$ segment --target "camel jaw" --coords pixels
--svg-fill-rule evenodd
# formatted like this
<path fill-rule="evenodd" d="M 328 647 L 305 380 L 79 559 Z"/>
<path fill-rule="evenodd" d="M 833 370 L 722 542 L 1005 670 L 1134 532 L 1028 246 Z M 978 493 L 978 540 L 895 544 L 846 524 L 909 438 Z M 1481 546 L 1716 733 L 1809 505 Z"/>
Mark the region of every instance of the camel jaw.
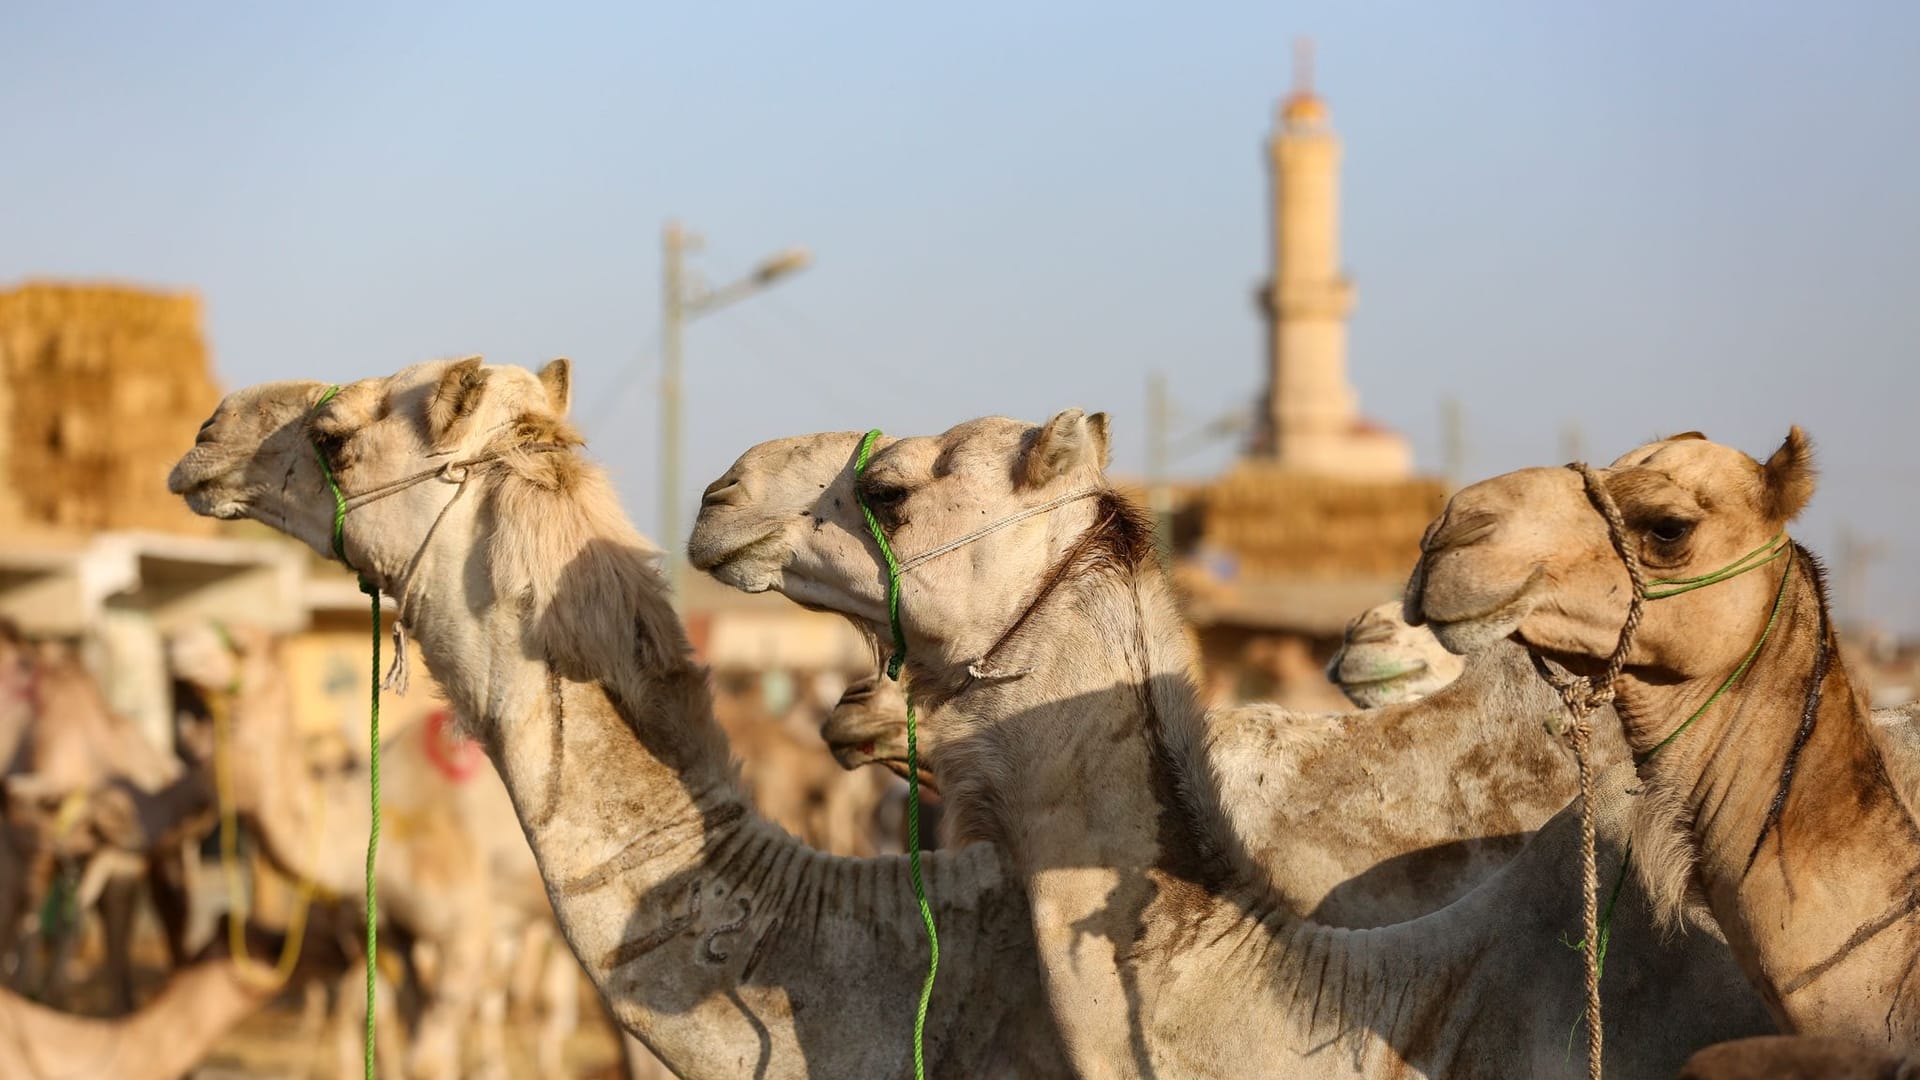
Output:
<path fill-rule="evenodd" d="M 714 538 L 703 536 L 704 531 L 698 522 L 687 548 L 690 565 L 730 587 L 749 593 L 765 592 L 774 587 L 783 569 L 778 549 L 781 537 L 778 530 L 766 533 L 744 543 L 728 546 L 717 543 Z"/>

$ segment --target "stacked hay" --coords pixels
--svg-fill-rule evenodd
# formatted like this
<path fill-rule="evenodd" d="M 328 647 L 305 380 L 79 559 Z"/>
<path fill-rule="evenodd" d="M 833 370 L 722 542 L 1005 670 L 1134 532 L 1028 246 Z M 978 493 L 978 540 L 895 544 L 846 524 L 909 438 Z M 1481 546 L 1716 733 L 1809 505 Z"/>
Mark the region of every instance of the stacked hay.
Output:
<path fill-rule="evenodd" d="M 1359 481 L 1304 474 L 1256 461 L 1243 461 L 1199 493 L 1200 545 L 1232 555 L 1241 579 L 1381 577 L 1403 576 L 1418 557 L 1418 541 L 1426 527 L 1444 508 L 1448 492 L 1440 480 L 1419 478 L 1389 481 Z"/>
<path fill-rule="evenodd" d="M 195 517 L 166 490 L 165 478 L 173 462 L 192 444 L 197 429 L 218 401 L 202 333 L 200 301 L 192 294 L 163 294 L 119 286 L 27 283 L 0 295 L 0 518 L 81 530 L 135 528 L 201 534 L 211 533 L 214 523 Z"/>

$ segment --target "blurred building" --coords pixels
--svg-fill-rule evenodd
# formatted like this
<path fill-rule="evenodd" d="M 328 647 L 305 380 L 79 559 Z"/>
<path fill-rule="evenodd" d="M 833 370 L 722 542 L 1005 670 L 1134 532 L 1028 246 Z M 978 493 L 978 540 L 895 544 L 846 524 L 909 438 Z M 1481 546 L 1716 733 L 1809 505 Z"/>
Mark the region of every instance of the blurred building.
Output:
<path fill-rule="evenodd" d="M 1199 632 L 1214 701 L 1272 699 L 1305 705 L 1338 703 L 1320 673 L 1348 618 L 1399 593 L 1417 556 L 1419 535 L 1444 506 L 1447 486 L 1437 478 L 1414 475 L 1410 448 L 1402 436 L 1364 418 L 1347 371 L 1347 323 L 1356 292 L 1341 266 L 1339 240 L 1339 144 L 1327 105 L 1311 85 L 1310 56 L 1302 50 L 1295 90 L 1280 104 L 1267 148 L 1271 174 L 1272 273 L 1258 293 L 1267 328 L 1266 383 L 1248 452 L 1222 475 L 1176 492 L 1172 541 L 1190 618 Z"/>

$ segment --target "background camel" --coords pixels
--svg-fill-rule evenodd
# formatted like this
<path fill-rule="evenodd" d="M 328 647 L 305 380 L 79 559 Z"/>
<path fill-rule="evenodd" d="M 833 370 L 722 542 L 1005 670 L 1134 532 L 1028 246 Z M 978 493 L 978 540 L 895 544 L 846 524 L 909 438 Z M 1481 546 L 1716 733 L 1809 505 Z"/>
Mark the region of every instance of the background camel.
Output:
<path fill-rule="evenodd" d="M 1326 666 L 1326 677 L 1351 701 L 1362 709 L 1419 700 L 1453 681 L 1464 670 L 1461 658 L 1445 649 L 1428 630 L 1406 623 L 1399 600 L 1377 605 L 1353 619 L 1345 627 L 1342 642 Z"/>
<path fill-rule="evenodd" d="M 345 559 L 395 597 L 434 674 L 503 777 L 570 946 L 620 1021 L 683 1076 L 899 1075 L 909 1067 L 911 1012 L 925 947 L 902 858 L 842 859 L 816 853 L 750 809 L 709 704 L 705 672 L 693 664 L 646 545 L 620 514 L 603 474 L 584 460 L 564 420 L 568 378 L 564 361 L 534 374 L 472 361 L 420 364 L 389 377 L 345 385 L 320 408 L 321 383 L 270 383 L 229 394 L 170 477 L 170 487 L 202 515 L 256 518 L 331 554 L 333 501 L 314 456 L 318 445 L 348 496 L 390 484 L 379 498 L 357 500 L 341 537 Z M 927 1050 L 949 1076 L 1063 1076 L 1050 1013 L 1028 992 L 1039 980 L 1008 975 L 1033 962 L 1024 895 L 1007 879 L 998 850 L 982 845 L 925 859 L 946 951 Z"/>
<path fill-rule="evenodd" d="M 1144 517 L 1104 487 L 1105 421 L 1070 412 L 1039 428 L 998 419 L 966 423 L 937 438 L 884 441 L 856 481 L 856 435 L 834 433 L 757 446 L 708 490 L 689 550 L 696 564 L 743 590 L 777 589 L 807 604 L 852 616 L 884 640 L 889 620 L 883 573 L 855 506 L 869 505 L 910 567 L 899 602 L 910 678 L 949 804 L 966 834 L 1004 843 L 1028 894 L 1050 997 L 1076 1067 L 1088 1075 L 1396 1073 L 1408 1067 L 1432 1075 L 1554 1075 L 1574 1071 L 1566 1052 L 1580 997 L 1578 963 L 1542 963 L 1541 944 L 1574 925 L 1578 899 L 1568 886 L 1574 828 L 1565 811 L 1504 867 L 1455 904 L 1418 920 L 1357 935 L 1304 922 L 1271 894 L 1269 869 L 1253 856 L 1192 680 L 1196 659 L 1155 561 Z M 1611 957 L 1608 1022 L 1624 1045 L 1608 1064 L 1613 1075 L 1670 1075 L 1690 1050 L 1727 1032 L 1765 1030 L 1766 1019 L 1722 947 L 1683 942 L 1694 954 L 1653 980 L 1638 968 L 1656 950 L 1644 899 L 1623 899 L 1620 916 L 1640 925 L 1615 937 L 1643 944 Z M 1602 821 L 1617 856 L 1626 776 L 1611 774 Z M 1688 1001 L 1696 1026 L 1675 1032 L 1655 1000 Z M 962 542 L 979 545 L 961 556 L 923 562 L 919 552 L 951 552 Z M 1242 790 L 1268 783 L 1250 774 Z"/>
<path fill-rule="evenodd" d="M 1642 446 L 1591 476 L 1592 491 L 1572 469 L 1524 469 L 1460 490 L 1428 535 L 1406 600 L 1409 617 L 1428 621 L 1441 641 L 1459 649 L 1509 635 L 1580 672 L 1595 672 L 1616 647 L 1634 589 L 1616 541 L 1644 565 L 1649 598 L 1618 681 L 1619 716 L 1649 789 L 1648 818 L 1634 858 L 1664 895 L 1675 901 L 1691 886 L 1703 894 L 1749 976 L 1790 1031 L 1836 1035 L 1912 1052 L 1920 1037 L 1920 826 L 1885 757 L 1885 741 L 1839 654 L 1819 565 L 1784 533 L 1814 492 L 1810 445 L 1797 427 L 1765 464 L 1694 434 Z M 1616 537 L 1598 508 L 1609 501 L 1618 506 L 1621 533 Z"/>
<path fill-rule="evenodd" d="M 383 744 L 383 831 L 378 880 L 383 915 L 405 929 L 426 961 L 416 966 L 423 1002 L 408 1053 L 407 1074 L 424 1077 L 457 1075 L 466 1049 L 481 1072 L 505 1067 L 500 1017 L 511 965 L 499 942 L 520 940 L 528 923 L 551 918 L 545 893 L 506 794 L 476 754 L 475 769 L 448 768 L 448 753 L 432 744 L 446 733 L 425 722 L 404 730 Z M 369 816 L 367 779 L 362 771 L 317 773 L 300 743 L 277 643 L 262 630 L 194 624 L 169 637 L 168 656 L 178 677 L 214 707 L 231 713 L 234 792 L 238 809 L 261 838 L 266 855 L 285 873 L 354 903 L 364 894 L 364 854 Z M 548 1002 L 536 1041 L 538 1062 L 549 1076 L 561 1073 L 561 1043 L 577 1009 L 565 998 Z M 553 979 L 555 992 L 571 993 L 572 979 Z M 362 996 L 347 990 L 342 999 L 364 1010 Z M 571 974 L 570 957 L 554 957 Z M 356 1038 L 350 1062 L 358 1066 Z"/>
<path fill-rule="evenodd" d="M 1702 1049 L 1687 1061 L 1677 1080 L 1913 1080 L 1920 1075 L 1920 1058 L 1908 1057 L 1849 1040 L 1816 1036 L 1759 1036 Z"/>
<path fill-rule="evenodd" d="M 184 880 L 179 847 L 204 831 L 210 820 L 211 793 L 204 779 L 152 745 L 133 724 L 113 711 L 77 657 L 59 645 L 29 643 L 8 625 L 0 630 L 0 775 L 7 820 L 0 837 L 0 960 L 12 956 L 15 982 L 57 1001 L 64 996 L 66 964 L 82 919 L 97 907 L 105 939 L 105 961 L 113 997 L 121 1012 L 132 1007 L 131 931 L 142 880 L 149 882 L 173 956 L 185 953 L 179 891 Z M 32 938 L 21 941 L 22 917 L 32 918 Z M 69 901 L 48 905 L 48 897 L 57 886 Z M 47 912 L 61 919 L 57 925 L 39 924 Z"/>

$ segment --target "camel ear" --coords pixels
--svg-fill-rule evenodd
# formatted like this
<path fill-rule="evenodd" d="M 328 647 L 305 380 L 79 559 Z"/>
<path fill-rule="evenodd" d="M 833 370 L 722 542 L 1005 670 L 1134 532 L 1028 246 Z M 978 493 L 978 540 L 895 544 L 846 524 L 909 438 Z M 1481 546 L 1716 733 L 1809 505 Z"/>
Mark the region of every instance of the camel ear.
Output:
<path fill-rule="evenodd" d="M 571 381 L 570 360 L 563 357 L 552 360 L 539 370 L 538 377 L 546 391 L 551 408 L 556 416 L 565 417 L 569 409 Z"/>
<path fill-rule="evenodd" d="M 1107 444 L 1105 415 L 1097 414 L 1091 420 L 1081 409 L 1070 409 L 1057 414 L 1042 427 L 1028 449 L 1019 469 L 1018 478 L 1025 486 L 1036 487 L 1042 486 L 1084 464 L 1092 464 L 1097 469 L 1104 464 Z"/>
<path fill-rule="evenodd" d="M 460 360 L 448 368 L 439 381 L 427 410 L 429 435 L 436 444 L 441 442 L 478 407 L 487 376 L 479 355 Z"/>
<path fill-rule="evenodd" d="M 1773 520 L 1784 522 L 1794 520 L 1809 502 L 1815 487 L 1816 475 L 1812 460 L 1812 443 L 1800 426 L 1794 425 L 1785 440 L 1763 466 L 1762 510 Z"/>
<path fill-rule="evenodd" d="M 1706 436 L 1702 432 L 1696 431 L 1690 431 L 1670 436 L 1665 441 L 1671 441 L 1675 442 L 1679 441 L 1706 440 Z"/>

